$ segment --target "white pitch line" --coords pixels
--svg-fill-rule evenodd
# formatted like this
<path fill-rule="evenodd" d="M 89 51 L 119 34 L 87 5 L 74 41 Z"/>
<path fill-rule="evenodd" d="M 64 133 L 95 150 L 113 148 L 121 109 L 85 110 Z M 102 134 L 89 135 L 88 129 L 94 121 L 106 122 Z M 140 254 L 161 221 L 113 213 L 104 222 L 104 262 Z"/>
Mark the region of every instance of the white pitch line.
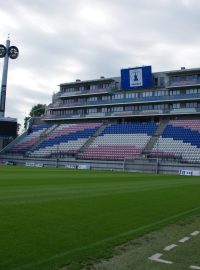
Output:
<path fill-rule="evenodd" d="M 195 236 L 199 234 L 200 232 L 200 231 L 195 231 L 189 235 L 194 236 Z"/>
<path fill-rule="evenodd" d="M 164 254 L 161 253 L 157 253 L 148 258 L 151 259 L 149 260 L 156 261 L 162 263 L 169 264 L 173 264 L 173 262 L 169 261 L 167 261 L 159 258 Z"/>
<path fill-rule="evenodd" d="M 198 266 L 190 266 L 191 269 L 200 269 L 200 267 Z"/>
<path fill-rule="evenodd" d="M 181 243 L 183 243 L 189 240 L 191 238 L 189 237 L 185 237 L 181 239 L 178 241 Z"/>
<path fill-rule="evenodd" d="M 119 237 L 124 236 L 132 235 L 133 233 L 141 231 L 147 228 L 151 228 L 155 226 L 155 225 L 162 224 L 169 221 L 173 220 L 178 217 L 185 216 L 186 214 L 195 212 L 200 209 L 200 206 L 199 206 L 192 209 L 182 212 L 179 213 L 158 221 L 142 226 L 138 228 L 123 232 L 119 234 L 105 238 L 96 242 L 90 244 L 85 246 L 83 246 L 66 251 L 55 254 L 53 256 L 36 261 L 32 261 L 26 264 L 21 265 L 11 269 L 9 270 L 16 270 L 29 269 L 44 264 L 44 263 L 52 261 L 58 258 L 62 258 L 67 255 L 72 254 L 79 251 L 86 250 L 90 248 L 95 247 L 103 243 L 106 243 L 114 239 L 118 239 Z"/>
<path fill-rule="evenodd" d="M 172 244 L 170 245 L 165 247 L 164 250 L 165 251 L 169 251 L 178 246 L 176 244 Z"/>

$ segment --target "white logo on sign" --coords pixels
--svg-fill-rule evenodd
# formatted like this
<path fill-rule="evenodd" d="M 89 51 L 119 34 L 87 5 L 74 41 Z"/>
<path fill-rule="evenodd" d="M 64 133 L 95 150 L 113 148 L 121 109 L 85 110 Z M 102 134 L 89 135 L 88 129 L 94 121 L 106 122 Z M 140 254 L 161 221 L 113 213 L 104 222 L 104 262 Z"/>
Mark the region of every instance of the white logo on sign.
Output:
<path fill-rule="evenodd" d="M 130 87 L 134 87 L 143 86 L 142 71 L 142 69 L 131 69 L 133 70 L 129 70 L 130 82 Z"/>

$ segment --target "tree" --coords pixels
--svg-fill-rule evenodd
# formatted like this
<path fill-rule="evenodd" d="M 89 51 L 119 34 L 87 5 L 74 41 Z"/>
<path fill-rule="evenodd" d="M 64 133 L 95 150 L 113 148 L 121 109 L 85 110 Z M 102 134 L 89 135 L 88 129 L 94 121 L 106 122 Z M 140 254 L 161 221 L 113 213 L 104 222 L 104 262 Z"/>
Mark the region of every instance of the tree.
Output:
<path fill-rule="evenodd" d="M 44 114 L 46 105 L 44 104 L 36 104 L 38 105 L 34 105 L 31 110 L 28 116 L 25 117 L 24 122 L 24 127 L 26 130 L 28 121 L 31 117 L 39 117 Z"/>
<path fill-rule="evenodd" d="M 46 105 L 44 104 L 36 104 L 38 105 L 34 105 L 31 110 L 29 114 L 31 117 L 39 117 L 44 114 Z"/>

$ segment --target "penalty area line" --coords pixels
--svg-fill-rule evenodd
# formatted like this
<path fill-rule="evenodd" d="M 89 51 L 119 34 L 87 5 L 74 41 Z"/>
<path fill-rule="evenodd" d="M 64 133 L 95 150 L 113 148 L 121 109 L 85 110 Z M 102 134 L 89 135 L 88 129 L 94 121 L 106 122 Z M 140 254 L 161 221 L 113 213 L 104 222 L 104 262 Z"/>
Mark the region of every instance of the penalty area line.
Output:
<path fill-rule="evenodd" d="M 181 239 L 177 242 L 183 243 L 189 240 L 191 238 L 189 237 L 185 237 Z"/>
<path fill-rule="evenodd" d="M 178 246 L 176 244 L 172 244 L 170 245 L 165 247 L 164 250 L 165 251 L 169 251 L 175 248 L 176 247 Z"/>
<path fill-rule="evenodd" d="M 190 234 L 192 236 L 197 236 L 200 232 L 199 231 L 195 231 Z"/>
<path fill-rule="evenodd" d="M 190 269 L 193 269 L 200 270 L 200 267 L 198 266 L 190 266 Z"/>

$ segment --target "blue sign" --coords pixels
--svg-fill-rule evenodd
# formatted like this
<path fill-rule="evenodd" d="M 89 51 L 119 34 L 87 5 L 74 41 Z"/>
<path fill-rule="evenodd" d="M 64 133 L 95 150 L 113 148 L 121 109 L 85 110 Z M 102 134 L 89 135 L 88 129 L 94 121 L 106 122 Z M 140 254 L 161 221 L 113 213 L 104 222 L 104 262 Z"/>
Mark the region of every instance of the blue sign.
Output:
<path fill-rule="evenodd" d="M 152 82 L 152 75 L 151 66 L 145 66 L 143 67 L 132 68 L 122 69 L 121 72 L 121 87 L 123 90 L 135 88 L 148 88 L 152 87 L 153 83 Z"/>

